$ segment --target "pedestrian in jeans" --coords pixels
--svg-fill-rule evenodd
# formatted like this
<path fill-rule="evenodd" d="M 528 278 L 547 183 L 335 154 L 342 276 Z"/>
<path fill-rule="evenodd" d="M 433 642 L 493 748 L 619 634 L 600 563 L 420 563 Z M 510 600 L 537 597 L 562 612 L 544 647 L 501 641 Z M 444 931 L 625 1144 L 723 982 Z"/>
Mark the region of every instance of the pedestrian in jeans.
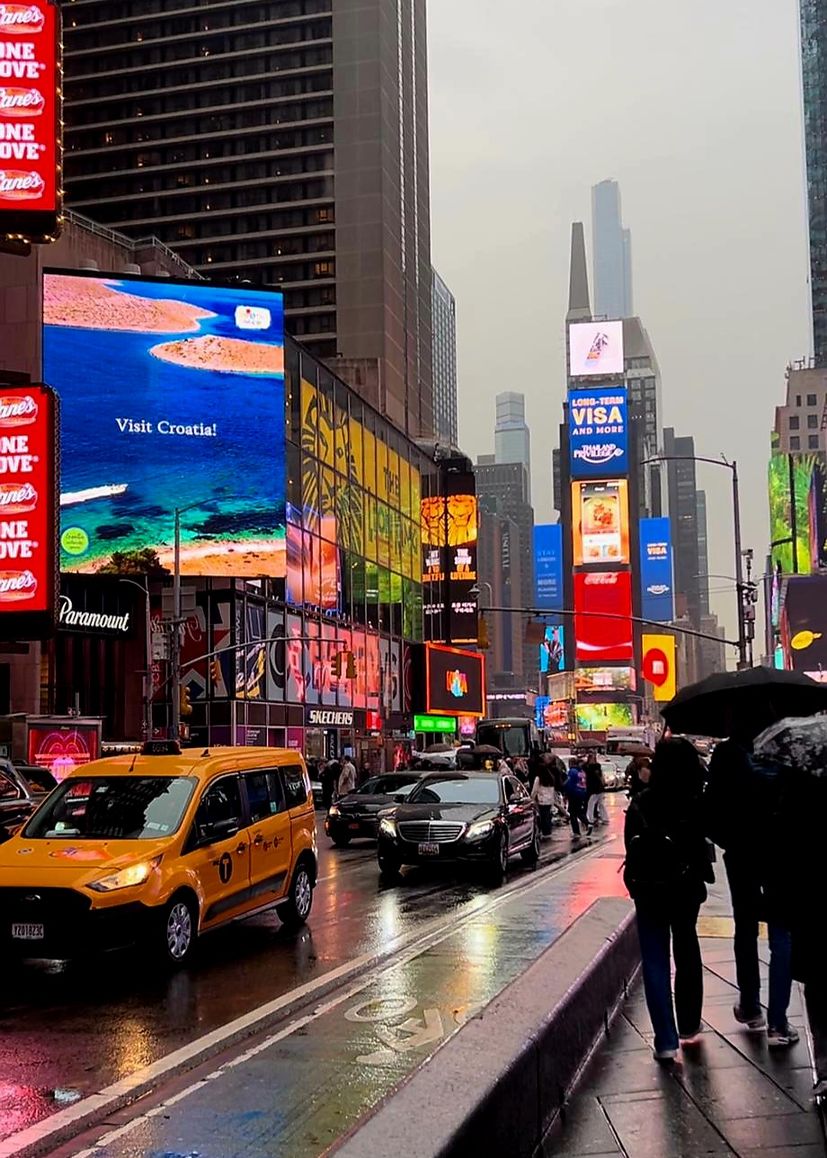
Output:
<path fill-rule="evenodd" d="M 568 801 L 570 818 L 573 836 L 577 837 L 581 836 L 580 825 L 581 821 L 586 827 L 587 835 L 591 835 L 592 827 L 586 818 L 587 799 L 586 780 L 585 773 L 575 757 L 570 762 L 570 766 L 564 792 Z"/>
<path fill-rule="evenodd" d="M 799 1033 L 787 1020 L 792 984 L 792 939 L 788 921 L 783 912 L 783 896 L 775 873 L 771 871 L 771 848 L 780 835 L 774 820 L 778 808 L 778 778 L 758 770 L 751 756 L 753 736 L 743 724 L 740 731 L 716 747 L 710 765 L 706 799 L 707 835 L 725 851 L 723 857 L 729 885 L 735 926 L 734 945 L 739 1000 L 732 1011 L 736 1020 L 755 1032 L 768 1028 L 768 1045 L 773 1048 L 790 1046 L 799 1040 Z M 760 921 L 767 921 L 770 952 L 768 1010 L 766 1018 L 761 1005 L 758 936 Z"/>
<path fill-rule="evenodd" d="M 668 1063 L 676 1058 L 679 1046 L 693 1044 L 702 1027 L 703 968 L 696 928 L 700 906 L 707 898 L 707 884 L 714 880 L 705 834 L 702 806 L 704 782 L 704 770 L 695 748 L 685 739 L 670 739 L 657 744 L 649 786 L 637 795 L 627 811 L 625 829 L 626 858 L 624 879 L 635 904 L 642 959 L 645 996 L 654 1031 L 654 1058 Z M 674 1008 L 671 981 L 671 956 L 675 963 Z"/>
<path fill-rule="evenodd" d="M 603 794 L 605 790 L 602 767 L 594 754 L 589 754 L 585 767 L 587 794 L 587 822 L 593 826 L 601 823 L 609 823 L 603 803 Z"/>
<path fill-rule="evenodd" d="M 539 810 L 541 832 L 543 836 L 550 836 L 552 832 L 552 811 L 555 800 L 555 785 L 551 770 L 547 765 L 542 764 L 534 781 L 531 791 L 531 798 L 537 803 Z"/>

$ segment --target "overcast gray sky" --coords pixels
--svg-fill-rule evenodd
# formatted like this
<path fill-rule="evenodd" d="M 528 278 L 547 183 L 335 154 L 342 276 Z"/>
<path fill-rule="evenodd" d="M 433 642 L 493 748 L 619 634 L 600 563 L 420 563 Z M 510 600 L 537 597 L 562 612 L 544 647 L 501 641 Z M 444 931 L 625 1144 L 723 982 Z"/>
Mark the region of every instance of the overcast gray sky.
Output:
<path fill-rule="evenodd" d="M 809 304 L 798 48 L 798 0 L 539 0 L 431 0 L 429 7 L 433 261 L 458 299 L 460 444 L 471 455 L 493 451 L 494 396 L 506 388 L 525 392 L 533 445 L 533 494 L 538 520 L 551 517 L 550 453 L 564 393 L 564 337 L 570 224 L 583 219 L 590 244 L 590 187 L 609 176 L 621 184 L 625 224 L 632 229 L 636 308 L 654 344 L 663 377 L 664 423 L 696 438 L 697 454 L 736 456 L 743 475 L 744 539 L 763 559 L 768 539 L 766 468 L 774 405 L 783 402 L 785 364 L 809 352 Z M 699 476 L 709 495 L 712 572 L 733 572 L 728 474 L 709 466 Z M 733 597 L 713 596 L 731 627 Z"/>

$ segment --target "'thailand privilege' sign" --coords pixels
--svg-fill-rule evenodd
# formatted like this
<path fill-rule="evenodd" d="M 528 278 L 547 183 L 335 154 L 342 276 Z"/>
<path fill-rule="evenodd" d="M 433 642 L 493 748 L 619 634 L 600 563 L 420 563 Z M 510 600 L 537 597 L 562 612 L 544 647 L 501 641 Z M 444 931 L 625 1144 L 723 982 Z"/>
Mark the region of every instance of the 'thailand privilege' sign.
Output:
<path fill-rule="evenodd" d="M 53 631 L 57 584 L 56 563 L 56 399 L 50 388 L 42 385 L 7 386 L 0 383 L 0 634 L 7 639 L 38 638 Z"/>
<path fill-rule="evenodd" d="M 571 474 L 573 478 L 590 477 L 611 478 L 625 476 L 628 471 L 628 412 L 626 391 L 621 387 L 596 387 L 589 390 L 571 390 L 568 397 Z"/>
<path fill-rule="evenodd" d="M 60 67 L 60 23 L 58 9 L 53 0 L 34 0 L 30 3 L 0 3 L 0 237 L 19 237 L 33 241 L 44 240 L 57 234 L 61 190 Z"/>

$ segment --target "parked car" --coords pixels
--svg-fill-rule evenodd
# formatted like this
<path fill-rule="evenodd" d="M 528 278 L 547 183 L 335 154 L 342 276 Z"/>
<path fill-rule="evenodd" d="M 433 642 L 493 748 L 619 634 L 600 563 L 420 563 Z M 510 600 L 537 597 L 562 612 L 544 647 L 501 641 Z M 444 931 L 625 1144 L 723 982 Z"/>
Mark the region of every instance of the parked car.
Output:
<path fill-rule="evenodd" d="M 354 837 L 376 837 L 380 811 L 404 800 L 421 778 L 421 772 L 400 772 L 380 775 L 369 779 L 352 793 L 342 797 L 330 807 L 325 823 L 325 830 L 337 847 L 346 847 Z"/>
<path fill-rule="evenodd" d="M 57 782 L 48 770 L 35 765 L 17 765 L 6 759 L 0 759 L 0 828 L 8 834 L 28 819 L 43 800 L 57 786 Z"/>
<path fill-rule="evenodd" d="M 302 757 L 293 750 L 266 748 L 230 748 L 184 752 L 172 741 L 152 741 L 138 754 L 102 759 L 74 769 L 16 834 L 0 845 L 0 951 L 26 957 L 64 958 L 98 948 L 138 944 L 141 950 L 174 967 L 189 964 L 201 933 L 274 906 L 281 920 L 292 928 L 304 924 L 310 912 L 317 875 L 316 830 L 308 775 Z"/>
<path fill-rule="evenodd" d="M 378 837 L 378 864 L 382 878 L 396 880 L 403 865 L 468 862 L 482 867 L 492 883 L 502 883 L 511 857 L 519 853 L 527 864 L 536 865 L 540 855 L 540 833 L 538 813 L 523 785 L 510 773 L 428 773 L 411 791 L 406 802 L 380 814 Z"/>

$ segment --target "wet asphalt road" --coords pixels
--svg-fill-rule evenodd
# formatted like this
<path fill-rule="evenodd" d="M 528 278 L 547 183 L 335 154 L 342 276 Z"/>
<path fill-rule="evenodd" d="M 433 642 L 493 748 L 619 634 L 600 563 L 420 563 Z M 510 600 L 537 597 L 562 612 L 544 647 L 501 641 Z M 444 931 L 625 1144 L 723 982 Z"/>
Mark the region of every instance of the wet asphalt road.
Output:
<path fill-rule="evenodd" d="M 437 917 L 449 917 L 490 896 L 491 891 L 471 873 L 452 875 L 434 870 L 408 870 L 401 885 L 383 886 L 379 883 L 373 842 L 357 842 L 345 850 L 334 849 L 320 830 L 320 877 L 309 925 L 297 935 L 286 932 L 273 913 L 237 923 L 204 939 L 196 964 L 188 972 L 160 976 L 138 950 L 109 954 L 83 964 L 23 966 L 3 970 L 0 991 L 0 1138 L 7 1137 L 82 1096 L 91 1094 L 241 1015 L 353 959 L 382 950 L 388 942 Z M 601 871 L 573 898 L 552 906 L 567 923 L 596 896 L 614 892 L 616 884 Z M 572 845 L 567 831 L 558 831 L 544 846 L 544 862 Z M 516 860 L 509 880 L 531 882 L 533 875 Z M 611 811 L 619 813 L 620 799 Z"/>

